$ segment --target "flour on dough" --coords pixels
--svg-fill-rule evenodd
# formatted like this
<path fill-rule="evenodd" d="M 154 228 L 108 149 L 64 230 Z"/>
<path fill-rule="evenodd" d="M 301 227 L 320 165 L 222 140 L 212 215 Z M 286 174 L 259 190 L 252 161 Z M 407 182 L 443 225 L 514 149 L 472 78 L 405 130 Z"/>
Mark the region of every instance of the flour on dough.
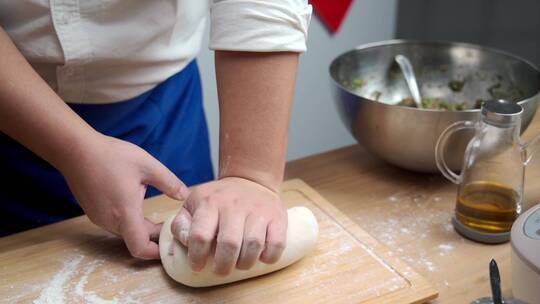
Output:
<path fill-rule="evenodd" d="M 220 276 L 216 275 L 212 272 L 213 266 L 213 259 L 210 258 L 204 269 L 200 272 L 192 272 L 187 256 L 187 249 L 178 241 L 173 236 L 171 232 L 171 223 L 174 217 L 170 217 L 164 224 L 161 231 L 159 241 L 159 245 L 161 260 L 164 268 L 168 275 L 177 281 L 185 285 L 193 287 L 202 287 L 219 285 L 254 277 L 269 273 L 284 268 L 297 261 L 312 251 L 316 244 L 318 233 L 318 226 L 316 218 L 308 208 L 304 207 L 293 207 L 288 210 L 288 223 L 286 247 L 280 259 L 275 264 L 266 264 L 259 261 L 249 270 L 243 270 L 233 269 L 229 275 L 225 276 Z"/>

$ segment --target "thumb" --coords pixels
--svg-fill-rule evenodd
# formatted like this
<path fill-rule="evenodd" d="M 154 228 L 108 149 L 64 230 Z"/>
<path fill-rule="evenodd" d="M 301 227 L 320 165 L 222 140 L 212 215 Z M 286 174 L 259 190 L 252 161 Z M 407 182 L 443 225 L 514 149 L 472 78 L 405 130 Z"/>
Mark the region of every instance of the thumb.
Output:
<path fill-rule="evenodd" d="M 180 200 L 184 200 L 188 197 L 190 192 L 187 186 L 173 173 L 168 169 L 160 162 L 154 158 L 150 156 L 146 164 L 145 176 L 143 183 L 154 186 L 168 196 L 174 199 Z"/>
<path fill-rule="evenodd" d="M 159 259 L 159 249 L 158 244 L 150 239 L 150 235 L 154 232 L 148 229 L 147 224 L 143 216 L 142 209 L 136 208 L 131 210 L 124 214 L 120 222 L 120 227 L 119 231 L 126 245 L 132 256 L 143 259 Z"/>

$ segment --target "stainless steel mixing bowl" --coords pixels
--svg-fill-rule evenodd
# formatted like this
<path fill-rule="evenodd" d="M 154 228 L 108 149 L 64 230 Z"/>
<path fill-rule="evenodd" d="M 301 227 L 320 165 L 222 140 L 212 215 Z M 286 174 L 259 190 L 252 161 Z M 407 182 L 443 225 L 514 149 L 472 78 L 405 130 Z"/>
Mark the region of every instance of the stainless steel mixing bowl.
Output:
<path fill-rule="evenodd" d="M 480 99 L 504 98 L 516 101 L 524 107 L 524 114 L 522 120 L 522 132 L 529 125 L 536 111 L 540 97 L 540 71 L 534 66 L 525 60 L 504 52 L 471 44 L 446 42 L 393 40 L 360 46 L 337 57 L 330 65 L 333 92 L 342 120 L 356 139 L 372 153 L 392 164 L 411 170 L 425 172 L 437 172 L 434 154 L 436 142 L 441 132 L 454 122 L 462 120 L 476 120 L 479 116 L 479 110 L 451 111 L 412 108 L 396 105 L 402 99 L 411 96 L 400 71 L 395 69 L 394 56 L 402 53 L 411 60 L 416 72 L 422 97 L 441 98 L 454 102 L 464 102 L 471 105 Z M 454 170 L 459 171 L 466 146 L 472 136 L 471 131 L 464 131 L 455 135 L 449 143 L 446 155 L 449 166 Z M 461 91 L 455 92 L 448 85 L 454 79 L 465 83 Z"/>

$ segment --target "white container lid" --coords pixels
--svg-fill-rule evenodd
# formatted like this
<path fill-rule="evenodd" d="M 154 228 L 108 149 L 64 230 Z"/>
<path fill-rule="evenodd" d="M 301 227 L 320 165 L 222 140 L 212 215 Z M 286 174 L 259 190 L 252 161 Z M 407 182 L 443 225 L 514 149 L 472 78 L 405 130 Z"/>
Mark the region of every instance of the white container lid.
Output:
<path fill-rule="evenodd" d="M 511 245 L 514 251 L 527 266 L 540 275 L 540 203 L 519 216 L 517 220 L 514 223 L 511 230 Z"/>

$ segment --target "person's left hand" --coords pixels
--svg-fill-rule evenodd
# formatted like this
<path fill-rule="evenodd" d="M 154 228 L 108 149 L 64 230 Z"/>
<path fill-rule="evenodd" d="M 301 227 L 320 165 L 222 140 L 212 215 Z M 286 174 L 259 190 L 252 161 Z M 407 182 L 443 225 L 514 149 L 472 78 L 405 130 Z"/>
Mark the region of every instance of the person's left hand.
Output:
<path fill-rule="evenodd" d="M 201 271 L 206 264 L 207 259 L 214 251 L 215 245 L 214 266 L 214 273 L 222 275 L 227 275 L 235 264 L 238 269 L 250 269 L 258 259 L 265 263 L 275 263 L 281 255 L 285 246 L 287 225 L 287 214 L 278 194 L 261 185 L 245 179 L 233 177 L 227 177 L 219 180 L 210 182 L 193 188 L 191 194 L 180 211 L 172 222 L 171 230 L 175 238 L 188 248 L 188 255 L 193 271 Z"/>

